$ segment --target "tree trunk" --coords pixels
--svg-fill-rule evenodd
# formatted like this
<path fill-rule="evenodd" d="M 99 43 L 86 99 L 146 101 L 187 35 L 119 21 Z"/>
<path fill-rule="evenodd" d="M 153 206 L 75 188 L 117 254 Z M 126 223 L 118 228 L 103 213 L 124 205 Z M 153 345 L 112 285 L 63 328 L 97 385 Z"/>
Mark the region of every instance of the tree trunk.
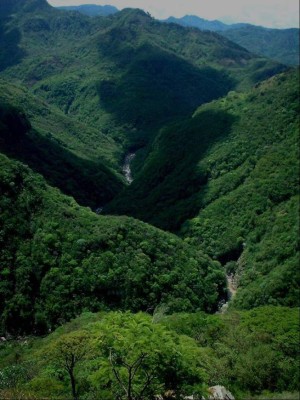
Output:
<path fill-rule="evenodd" d="M 72 368 L 70 371 L 69 369 L 69 372 L 71 383 L 72 392 L 73 400 L 79 400 L 77 399 L 76 384 L 74 375 L 73 370 Z"/>

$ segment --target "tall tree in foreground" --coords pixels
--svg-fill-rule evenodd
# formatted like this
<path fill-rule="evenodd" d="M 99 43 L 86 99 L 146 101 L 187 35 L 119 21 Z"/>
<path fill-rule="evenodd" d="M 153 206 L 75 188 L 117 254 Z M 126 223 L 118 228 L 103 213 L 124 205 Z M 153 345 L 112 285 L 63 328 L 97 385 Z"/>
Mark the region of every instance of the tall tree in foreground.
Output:
<path fill-rule="evenodd" d="M 78 394 L 76 378 L 76 370 L 79 364 L 88 356 L 89 344 L 90 337 L 86 332 L 78 331 L 67 334 L 61 336 L 52 344 L 48 350 L 48 357 L 52 362 L 54 366 L 67 372 L 70 381 L 72 396 L 73 400 L 78 400 Z"/>
<path fill-rule="evenodd" d="M 153 323 L 150 317 L 143 313 L 136 314 L 108 313 L 101 322 L 94 324 L 101 336 L 100 344 L 102 356 L 96 369 L 91 376 L 90 381 L 101 399 L 138 400 L 148 399 L 158 394 L 163 394 L 167 391 L 173 391 L 180 395 L 202 394 L 205 375 L 201 362 L 200 350 L 191 338 L 175 335 L 164 327 Z"/>

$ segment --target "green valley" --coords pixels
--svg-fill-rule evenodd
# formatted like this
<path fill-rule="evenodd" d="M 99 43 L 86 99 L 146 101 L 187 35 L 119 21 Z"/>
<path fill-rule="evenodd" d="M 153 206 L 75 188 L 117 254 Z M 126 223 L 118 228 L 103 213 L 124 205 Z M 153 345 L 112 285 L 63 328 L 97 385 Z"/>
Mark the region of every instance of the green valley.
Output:
<path fill-rule="evenodd" d="M 111 7 L 83 6 L 81 11 L 54 8 L 44 0 L 0 0 L 0 398 L 7 400 L 164 400 L 171 399 L 224 400 L 298 400 L 299 389 L 299 70 L 254 54 L 218 33 L 160 22 L 142 10 L 126 8 L 119 12 Z M 275 45 L 272 51 L 280 56 Z"/>
<path fill-rule="evenodd" d="M 200 107 L 191 118 L 163 129 L 154 144 L 144 167 L 131 186 L 117 196 L 108 208 L 107 212 L 117 212 L 121 214 L 129 214 L 165 229 L 179 231 L 182 222 L 181 235 L 224 264 L 240 259 L 238 268 L 243 270 L 243 277 L 245 286 L 256 276 L 251 287 L 251 299 L 245 300 L 243 306 L 252 306 L 279 302 L 288 305 L 297 305 L 298 259 L 297 246 L 298 224 L 298 181 L 299 177 L 298 144 L 298 72 L 291 71 L 276 77 L 259 85 L 250 92 L 241 94 L 232 92 L 225 98 Z M 188 217 L 195 216 L 200 208 L 199 216 L 187 221 Z M 261 285 L 267 286 L 265 294 L 261 290 Z"/>

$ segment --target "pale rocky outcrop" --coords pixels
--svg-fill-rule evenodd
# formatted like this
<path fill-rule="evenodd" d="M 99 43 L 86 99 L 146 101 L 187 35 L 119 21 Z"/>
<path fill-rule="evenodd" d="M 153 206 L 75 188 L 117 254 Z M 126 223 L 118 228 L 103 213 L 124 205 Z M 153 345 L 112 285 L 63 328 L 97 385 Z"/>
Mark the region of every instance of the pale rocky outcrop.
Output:
<path fill-rule="evenodd" d="M 235 400 L 234 396 L 232 395 L 230 391 L 229 391 L 223 386 L 218 385 L 210 388 L 209 389 L 210 394 L 209 396 L 209 400 Z"/>

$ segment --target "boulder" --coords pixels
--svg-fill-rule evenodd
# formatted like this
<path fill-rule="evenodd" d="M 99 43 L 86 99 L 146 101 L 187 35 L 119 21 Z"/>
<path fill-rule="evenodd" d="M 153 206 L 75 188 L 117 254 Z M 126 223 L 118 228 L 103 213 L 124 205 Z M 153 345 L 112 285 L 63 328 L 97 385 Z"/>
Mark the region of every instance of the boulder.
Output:
<path fill-rule="evenodd" d="M 209 388 L 209 400 L 235 400 L 234 396 L 232 395 L 230 391 L 229 391 L 223 386 L 218 385 Z"/>

